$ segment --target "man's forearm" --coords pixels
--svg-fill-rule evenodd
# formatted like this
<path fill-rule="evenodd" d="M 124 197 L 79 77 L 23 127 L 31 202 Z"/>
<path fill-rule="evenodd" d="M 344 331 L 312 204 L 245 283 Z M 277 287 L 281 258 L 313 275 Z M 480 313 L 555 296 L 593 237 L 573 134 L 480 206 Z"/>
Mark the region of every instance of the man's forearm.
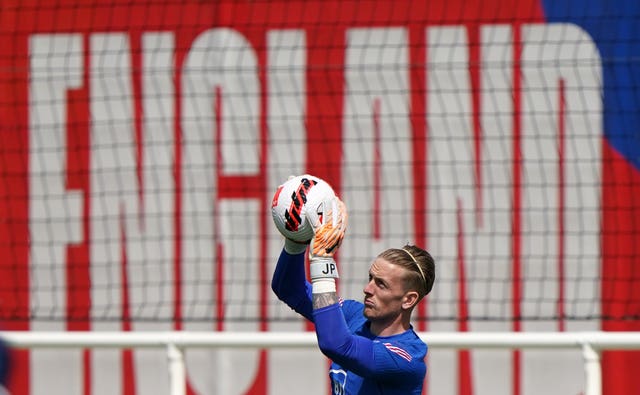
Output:
<path fill-rule="evenodd" d="M 336 292 L 326 292 L 324 293 L 314 293 L 312 296 L 313 310 L 318 309 L 332 305 L 338 303 L 339 300 Z"/>

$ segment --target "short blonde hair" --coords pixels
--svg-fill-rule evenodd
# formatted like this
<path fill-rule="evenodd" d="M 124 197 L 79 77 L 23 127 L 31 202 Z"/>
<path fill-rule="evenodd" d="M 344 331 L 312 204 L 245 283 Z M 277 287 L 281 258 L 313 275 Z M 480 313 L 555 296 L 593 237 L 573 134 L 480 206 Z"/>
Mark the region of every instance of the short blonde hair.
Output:
<path fill-rule="evenodd" d="M 407 244 L 402 249 L 393 248 L 388 249 L 379 254 L 377 258 L 381 258 L 391 263 L 403 267 L 408 271 L 408 276 L 405 277 L 405 286 L 407 290 L 414 290 L 418 292 L 420 299 L 427 295 L 432 289 L 435 278 L 435 263 L 433 257 L 425 250 L 414 245 Z"/>

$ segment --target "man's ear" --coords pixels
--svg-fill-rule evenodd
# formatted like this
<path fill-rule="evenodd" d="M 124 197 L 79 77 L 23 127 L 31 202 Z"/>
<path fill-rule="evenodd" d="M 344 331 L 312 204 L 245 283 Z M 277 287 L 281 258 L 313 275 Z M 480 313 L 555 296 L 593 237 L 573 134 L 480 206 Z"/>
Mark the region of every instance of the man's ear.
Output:
<path fill-rule="evenodd" d="M 419 296 L 418 292 L 414 291 L 410 291 L 406 292 L 403 298 L 402 304 L 402 308 L 406 310 L 413 308 L 417 303 L 419 300 Z"/>

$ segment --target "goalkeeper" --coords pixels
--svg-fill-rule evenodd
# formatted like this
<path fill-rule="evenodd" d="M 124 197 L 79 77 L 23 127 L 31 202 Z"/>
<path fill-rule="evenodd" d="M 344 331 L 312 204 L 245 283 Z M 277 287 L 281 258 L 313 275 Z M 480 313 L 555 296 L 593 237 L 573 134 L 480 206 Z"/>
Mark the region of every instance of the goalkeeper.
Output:
<path fill-rule="evenodd" d="M 415 305 L 432 290 L 435 274 L 434 260 L 427 251 L 412 245 L 407 245 L 400 249 L 390 248 L 378 255 L 370 266 L 368 283 L 364 287 L 364 302 L 352 300 L 339 300 L 336 291 L 335 279 L 338 274 L 333 256 L 341 244 L 347 224 L 347 214 L 345 206 L 337 197 L 325 203 L 324 224 L 316 224 L 314 237 L 309 246 L 311 284 L 306 280 L 304 264 L 307 245 L 286 239 L 272 279 L 272 288 L 277 296 L 295 311 L 314 323 L 320 349 L 332 362 L 329 373 L 332 384 L 332 395 L 365 394 L 369 395 L 382 394 L 421 394 L 426 370 L 425 358 L 428 346 L 417 336 L 410 324 L 410 317 Z"/>

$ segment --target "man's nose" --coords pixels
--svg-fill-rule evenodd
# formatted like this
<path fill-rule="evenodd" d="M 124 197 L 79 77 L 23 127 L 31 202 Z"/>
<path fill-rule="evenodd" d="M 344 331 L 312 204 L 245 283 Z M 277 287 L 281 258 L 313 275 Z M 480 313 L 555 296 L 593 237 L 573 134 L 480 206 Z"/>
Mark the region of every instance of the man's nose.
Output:
<path fill-rule="evenodd" d="M 368 295 L 372 294 L 371 289 L 371 287 L 372 281 L 370 281 L 366 283 L 364 288 L 363 291 L 364 293 Z"/>

